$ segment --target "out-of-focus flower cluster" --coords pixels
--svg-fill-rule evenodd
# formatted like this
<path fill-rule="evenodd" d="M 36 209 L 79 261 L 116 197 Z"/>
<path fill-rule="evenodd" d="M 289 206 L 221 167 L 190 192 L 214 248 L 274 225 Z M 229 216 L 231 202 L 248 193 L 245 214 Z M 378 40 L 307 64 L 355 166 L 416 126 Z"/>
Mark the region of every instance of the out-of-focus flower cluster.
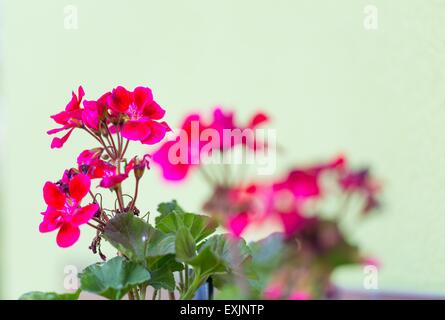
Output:
<path fill-rule="evenodd" d="M 350 241 L 341 227 L 341 223 L 347 214 L 365 217 L 380 207 L 379 197 L 382 185 L 371 175 L 369 168 L 354 169 L 344 155 L 340 155 L 329 161 L 306 166 L 294 167 L 280 177 L 251 177 L 229 181 L 212 176 L 202 161 L 202 151 L 210 143 L 200 135 L 195 135 L 197 141 L 183 139 L 179 134 L 175 140 L 164 143 L 154 155 L 153 160 L 161 169 L 166 180 L 184 181 L 188 176 L 190 168 L 194 167 L 204 172 L 211 187 L 210 196 L 203 205 L 203 209 L 226 228 L 234 238 L 240 238 L 249 230 L 254 230 L 269 225 L 280 225 L 280 240 L 284 246 L 273 249 L 282 253 L 280 261 L 265 277 L 269 280 L 263 284 L 259 297 L 274 299 L 302 299 L 328 296 L 330 288 L 330 275 L 337 266 L 349 264 L 359 264 L 366 260 L 366 256 Z M 255 135 L 242 134 L 243 130 L 256 128 L 270 119 L 265 113 L 255 114 L 247 126 L 242 126 L 235 124 L 233 113 L 216 108 L 210 125 L 202 124 L 202 116 L 197 114 L 187 115 L 181 128 L 190 135 L 193 121 L 197 121 L 201 128 L 217 128 L 220 137 L 225 137 L 224 130 L 239 130 L 239 136 L 248 137 L 252 147 L 243 149 L 254 153 L 260 149 L 270 147 L 263 141 L 259 141 Z M 216 139 L 205 154 L 230 152 L 238 144 Z M 170 161 L 178 145 L 184 145 L 191 158 L 175 162 Z M 221 168 L 225 175 L 230 175 L 230 164 L 222 163 Z M 238 139 L 239 144 L 243 145 L 247 140 Z M 271 242 L 264 241 L 264 246 Z"/>

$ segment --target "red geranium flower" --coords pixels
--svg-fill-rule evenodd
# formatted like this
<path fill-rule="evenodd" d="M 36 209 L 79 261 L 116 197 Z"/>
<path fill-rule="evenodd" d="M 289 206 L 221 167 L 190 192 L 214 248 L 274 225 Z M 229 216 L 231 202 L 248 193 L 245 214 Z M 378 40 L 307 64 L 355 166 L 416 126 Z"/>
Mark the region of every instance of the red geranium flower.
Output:
<path fill-rule="evenodd" d="M 73 245 L 78 239 L 80 235 L 80 230 L 79 226 L 88 222 L 96 213 L 99 209 L 98 204 L 92 203 L 82 207 L 81 202 L 90 189 L 90 178 L 83 174 L 78 174 L 71 177 L 66 172 L 63 179 L 56 184 L 50 182 L 46 182 L 43 189 L 44 200 L 47 205 L 47 209 L 43 213 L 43 220 L 39 227 L 40 232 L 44 233 L 59 230 L 56 239 L 58 245 L 64 248 Z"/>

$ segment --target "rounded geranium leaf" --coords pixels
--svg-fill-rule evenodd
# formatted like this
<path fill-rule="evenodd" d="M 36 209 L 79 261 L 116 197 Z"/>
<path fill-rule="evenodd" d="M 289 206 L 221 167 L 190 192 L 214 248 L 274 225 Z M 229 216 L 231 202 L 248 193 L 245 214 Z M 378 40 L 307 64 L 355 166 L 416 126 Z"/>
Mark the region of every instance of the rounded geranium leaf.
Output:
<path fill-rule="evenodd" d="M 64 194 L 54 183 L 50 182 L 46 182 L 43 189 L 43 192 L 45 203 L 49 206 L 53 208 L 59 209 L 63 208 L 65 204 L 66 198 Z"/>
<path fill-rule="evenodd" d="M 79 174 L 74 177 L 73 177 L 69 183 L 69 192 L 72 198 L 79 202 L 82 200 L 89 191 L 90 190 L 91 182 L 90 178 L 86 175 L 82 174 Z"/>
<path fill-rule="evenodd" d="M 106 262 L 92 265 L 86 268 L 79 276 L 82 290 L 100 295 L 106 298 L 116 300 L 120 300 L 127 294 L 130 289 L 142 284 L 145 284 L 150 278 L 150 273 L 142 266 L 136 263 L 130 261 L 126 261 L 125 258 L 118 256 Z"/>

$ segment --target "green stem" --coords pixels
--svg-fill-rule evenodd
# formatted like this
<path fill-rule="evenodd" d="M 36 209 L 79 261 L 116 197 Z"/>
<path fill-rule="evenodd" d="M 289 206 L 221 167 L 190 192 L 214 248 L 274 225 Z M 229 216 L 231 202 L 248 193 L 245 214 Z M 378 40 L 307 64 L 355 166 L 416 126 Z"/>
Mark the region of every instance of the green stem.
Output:
<path fill-rule="evenodd" d="M 136 183 L 134 195 L 133 200 L 131 204 L 130 210 L 133 210 L 134 209 L 137 198 L 138 197 L 139 185 L 140 178 L 136 178 Z"/>
<path fill-rule="evenodd" d="M 184 286 L 184 290 L 188 290 L 189 286 L 189 269 L 187 264 L 185 264 L 184 275 L 185 279 Z"/>
<path fill-rule="evenodd" d="M 195 274 L 194 280 L 192 282 L 186 292 L 182 295 L 180 299 L 183 300 L 191 300 L 194 296 L 199 287 L 204 280 L 199 274 Z"/>
<path fill-rule="evenodd" d="M 140 300 L 146 300 L 146 298 L 147 286 L 143 285 L 144 286 L 140 286 Z"/>

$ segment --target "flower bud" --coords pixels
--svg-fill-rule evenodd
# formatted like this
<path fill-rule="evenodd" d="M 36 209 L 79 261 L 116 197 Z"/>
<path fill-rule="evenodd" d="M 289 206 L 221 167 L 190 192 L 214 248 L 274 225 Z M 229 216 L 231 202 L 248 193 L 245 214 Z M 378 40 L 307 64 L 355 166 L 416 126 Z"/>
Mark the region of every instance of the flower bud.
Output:
<path fill-rule="evenodd" d="M 139 180 L 143 175 L 145 170 L 146 165 L 144 160 L 141 161 L 140 159 L 136 157 L 134 160 L 134 172 L 135 178 Z"/>

